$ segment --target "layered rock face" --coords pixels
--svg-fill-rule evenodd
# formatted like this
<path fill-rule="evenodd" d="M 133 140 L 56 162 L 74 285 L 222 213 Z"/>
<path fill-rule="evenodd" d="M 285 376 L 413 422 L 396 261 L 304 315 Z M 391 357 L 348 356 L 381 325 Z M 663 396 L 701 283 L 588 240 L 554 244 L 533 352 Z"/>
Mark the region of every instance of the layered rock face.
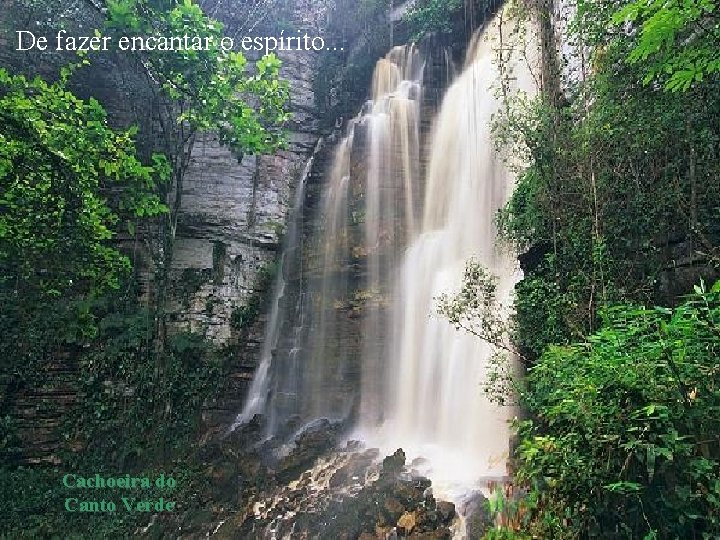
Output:
<path fill-rule="evenodd" d="M 281 75 L 290 84 L 290 109 L 293 115 L 287 129 L 287 146 L 271 156 L 245 156 L 241 161 L 210 134 L 197 141 L 185 179 L 171 278 L 173 293 L 169 310 L 176 331 L 190 331 L 201 334 L 219 345 L 236 344 L 240 347 L 230 360 L 227 387 L 219 398 L 206 406 L 202 416 L 207 436 L 224 432 L 240 411 L 260 358 L 267 317 L 260 298 L 266 299 L 271 292 L 282 238 L 301 176 L 310 172 L 316 179 L 325 169 L 325 151 L 319 155 L 311 172 L 305 170 L 321 137 L 320 116 L 315 106 L 314 78 L 319 76 L 317 68 L 318 53 L 311 51 L 279 51 L 278 55 L 283 63 Z M 293 0 L 290 4 L 291 27 L 303 35 L 322 36 L 332 1 Z M 244 24 L 233 9 L 215 9 L 213 0 L 206 0 L 206 11 L 224 22 L 231 35 Z"/>
<path fill-rule="evenodd" d="M 233 313 L 247 305 L 254 295 L 261 293 L 262 273 L 268 273 L 276 257 L 286 218 L 292 202 L 292 193 L 319 138 L 319 121 L 314 108 L 313 79 L 316 75 L 315 65 L 317 53 L 310 51 L 286 51 L 277 53 L 283 62 L 281 76 L 290 84 L 293 117 L 288 128 L 288 143 L 286 148 L 271 156 L 246 156 L 240 161 L 211 135 L 207 135 L 196 142 L 185 180 L 171 278 L 174 283 L 174 298 L 169 307 L 176 329 L 199 333 L 219 344 L 226 344 L 233 339 Z M 294 0 L 291 12 L 293 28 L 309 35 L 322 35 L 327 16 L 327 3 Z M 212 1 L 207 0 L 207 10 L 225 23 L 231 36 L 242 24 L 233 8 L 214 9 Z"/>
<path fill-rule="evenodd" d="M 230 321 L 233 311 L 242 306 L 256 293 L 259 271 L 275 259 L 286 216 L 297 179 L 319 137 L 319 120 L 316 114 L 313 87 L 318 53 L 311 51 L 278 52 L 283 62 L 281 75 L 290 85 L 292 119 L 288 126 L 288 146 L 273 156 L 245 156 L 241 162 L 211 134 L 205 135 L 196 142 L 184 182 L 183 197 L 171 278 L 174 283 L 174 294 L 169 309 L 176 330 L 190 330 L 201 334 L 218 344 L 229 343 L 232 334 Z M 28 3 L 17 0 L 6 0 L 0 20 L 0 65 L 16 71 L 52 78 L 56 76 L 58 67 L 73 60 L 72 54 L 54 52 L 16 51 L 16 31 L 31 30 L 38 35 L 52 36 L 61 25 L 71 34 L 86 34 L 102 26 L 102 14 L 91 3 L 74 0 L 58 5 L 41 1 Z M 139 126 L 138 141 L 148 152 L 157 136 L 153 127 L 154 103 L 146 81 L 134 67 L 132 58 L 111 51 L 93 56 L 93 64 L 79 72 L 73 81 L 73 90 L 83 97 L 94 96 L 104 105 L 114 126 Z M 292 0 L 283 15 L 294 31 L 322 37 L 331 1 Z M 260 32 L 247 27 L 247 6 L 238 1 L 203 0 L 202 4 L 207 13 L 224 22 L 228 36 Z M 151 279 L 150 254 L 145 254 L 134 266 L 144 268 L 143 283 Z M 266 16 L 266 27 L 274 26 L 273 14 L 255 13 L 256 18 Z"/>

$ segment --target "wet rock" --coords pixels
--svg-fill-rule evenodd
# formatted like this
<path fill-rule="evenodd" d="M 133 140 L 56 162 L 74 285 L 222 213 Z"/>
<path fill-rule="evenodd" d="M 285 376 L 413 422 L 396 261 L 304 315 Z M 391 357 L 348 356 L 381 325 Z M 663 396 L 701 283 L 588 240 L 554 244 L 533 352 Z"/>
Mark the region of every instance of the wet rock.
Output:
<path fill-rule="evenodd" d="M 414 459 L 413 459 L 410 465 L 412 467 L 419 467 L 424 465 L 428 463 L 428 460 L 422 457 L 418 457 Z"/>
<path fill-rule="evenodd" d="M 375 530 L 375 538 L 392 538 L 395 530 L 395 526 L 382 526 L 378 525 Z"/>
<path fill-rule="evenodd" d="M 430 510 L 421 507 L 417 511 L 417 515 L 418 529 L 422 531 L 434 531 L 439 525 L 439 518 L 438 513 L 434 510 Z"/>
<path fill-rule="evenodd" d="M 369 461 L 373 461 L 377 459 L 379 457 L 380 453 L 379 449 L 375 448 L 370 449 L 366 450 L 365 451 L 361 453 L 361 457 Z"/>
<path fill-rule="evenodd" d="M 351 440 L 346 443 L 346 445 L 345 450 L 351 452 L 358 452 L 362 450 L 363 448 L 363 443 L 360 441 L 355 440 Z"/>
<path fill-rule="evenodd" d="M 453 535 L 450 529 L 446 527 L 444 527 L 434 531 L 415 536 L 412 536 L 413 540 L 450 540 L 453 536 Z M 474 536 L 470 536 L 470 538 L 475 538 Z"/>
<path fill-rule="evenodd" d="M 299 472 L 310 467 L 315 460 L 335 446 L 341 431 L 341 424 L 333 423 L 326 419 L 321 419 L 305 428 L 295 439 L 293 447 L 288 454 L 280 459 L 277 465 L 277 474 L 280 482 L 286 482 Z"/>
<path fill-rule="evenodd" d="M 422 476 L 427 467 L 428 461 L 427 459 L 420 457 L 416 457 L 418 458 L 413 459 L 409 467 L 411 473 L 415 476 Z"/>
<path fill-rule="evenodd" d="M 405 507 L 414 507 L 420 504 L 424 499 L 423 495 L 426 489 L 431 483 L 429 479 L 420 477 L 409 480 L 400 479 L 390 484 L 392 494 L 407 506 Z"/>
<path fill-rule="evenodd" d="M 456 514 L 455 506 L 453 503 L 445 501 L 438 501 L 437 504 L 437 513 L 441 520 L 444 524 L 448 524 L 455 518 Z"/>
<path fill-rule="evenodd" d="M 411 538 L 442 539 L 451 537 L 446 529 L 455 516 L 455 506 L 444 502 L 439 510 L 430 488 L 431 482 L 426 478 L 412 476 L 405 467 L 405 453 L 400 449 L 378 464 L 378 450 L 358 452 L 324 450 L 328 437 L 318 437 L 318 431 L 330 429 L 329 425 L 324 423 L 319 426 L 311 426 L 297 437 L 292 448 L 277 465 L 278 473 L 273 482 L 283 478 L 283 483 L 269 483 L 267 488 L 256 489 L 246 505 L 250 509 L 240 527 L 236 523 L 231 529 L 239 538 L 267 538 L 271 531 L 279 537 L 289 535 L 293 538 L 396 538 L 400 535 Z M 304 469 L 298 464 L 312 458 L 311 464 Z"/>
<path fill-rule="evenodd" d="M 398 530 L 402 534 L 408 534 L 412 533 L 415 528 L 417 524 L 417 518 L 415 512 L 405 512 L 399 519 L 397 523 Z"/>
<path fill-rule="evenodd" d="M 487 507 L 487 499 L 482 493 L 478 492 L 461 505 L 460 511 L 465 518 L 465 522 L 468 534 L 472 538 L 479 538 L 484 536 L 487 530 L 494 526 L 494 520 Z"/>
<path fill-rule="evenodd" d="M 387 518 L 390 523 L 395 523 L 405 511 L 405 506 L 399 501 L 396 498 L 390 497 L 385 500 L 384 506 L 385 514 Z"/>
<path fill-rule="evenodd" d="M 428 486 L 423 493 L 423 503 L 424 507 L 430 510 L 435 510 L 437 506 L 437 502 L 434 497 L 432 488 Z"/>
<path fill-rule="evenodd" d="M 263 415 L 257 414 L 248 422 L 238 426 L 231 432 L 227 434 L 224 441 L 220 441 L 225 448 L 229 446 L 240 449 L 247 449 L 257 444 L 263 438 L 263 431 L 266 423 L 266 419 Z"/>
<path fill-rule="evenodd" d="M 393 455 L 385 457 L 382 464 L 382 471 L 387 474 L 397 474 L 401 472 L 404 468 L 406 459 L 406 455 L 402 449 L 398 449 Z"/>
<path fill-rule="evenodd" d="M 345 485 L 349 484 L 351 480 L 351 470 L 350 466 L 346 465 L 336 471 L 332 476 L 329 481 L 329 486 L 332 488 L 336 488 Z"/>
<path fill-rule="evenodd" d="M 210 466 L 206 471 L 206 476 L 210 481 L 216 495 L 216 500 L 222 502 L 235 500 L 237 497 L 239 483 L 238 480 L 239 478 L 237 469 L 234 463 L 224 461 Z"/>

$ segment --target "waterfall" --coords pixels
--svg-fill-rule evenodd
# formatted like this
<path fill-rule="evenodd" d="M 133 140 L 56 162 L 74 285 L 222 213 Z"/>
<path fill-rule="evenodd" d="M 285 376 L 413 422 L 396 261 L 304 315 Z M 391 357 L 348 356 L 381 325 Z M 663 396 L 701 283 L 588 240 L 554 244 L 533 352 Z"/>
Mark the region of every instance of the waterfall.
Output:
<path fill-rule="evenodd" d="M 349 122 L 347 133 L 335 150 L 320 208 L 320 225 L 312 249 L 312 268 L 303 268 L 303 238 L 301 230 L 304 182 L 299 186 L 296 204 L 283 253 L 260 363 L 242 412 L 238 416 L 232 429 L 261 413 L 267 418 L 267 436 L 271 437 L 319 418 L 345 420 L 358 408 L 360 387 L 379 392 L 382 380 L 381 363 L 387 352 L 385 329 L 388 323 L 386 310 L 397 257 L 416 234 L 419 209 L 419 143 L 421 82 L 423 67 L 417 47 L 409 45 L 394 48 L 377 63 L 373 78 L 372 96 L 358 116 Z M 360 415 L 378 420 L 381 412 L 375 401 L 363 400 Z M 359 354 L 352 354 L 357 340 L 362 342 Z M 296 291 L 287 279 L 292 275 Z"/>
<path fill-rule="evenodd" d="M 419 192 L 420 126 L 420 107 L 423 65 L 416 47 L 395 47 L 386 57 L 378 62 L 373 79 L 373 98 L 369 105 L 368 113 L 360 118 L 360 125 L 364 127 L 366 169 L 364 191 L 364 257 L 366 269 L 359 298 L 363 298 L 361 382 L 362 396 L 372 395 L 373 399 L 361 399 L 360 416 L 364 422 L 378 422 L 382 414 L 383 373 L 382 366 L 388 352 L 387 328 L 389 323 L 388 306 L 398 257 L 416 234 Z"/>
<path fill-rule="evenodd" d="M 299 254 L 302 244 L 302 238 L 299 230 L 303 217 L 303 204 L 306 184 L 316 156 L 322 147 L 324 141 L 320 138 L 312 155 L 306 164 L 297 187 L 294 202 L 288 222 L 288 228 L 273 290 L 272 303 L 269 320 L 265 333 L 260 361 L 242 411 L 237 417 L 230 431 L 234 430 L 238 426 L 249 421 L 256 415 L 267 411 L 270 388 L 272 383 L 271 372 L 273 353 L 279 342 L 283 320 L 288 316 L 288 307 L 282 303 L 285 296 L 286 286 L 286 276 L 292 266 L 302 264 L 302 260 Z M 301 313 L 301 306 L 297 305 L 294 311 L 296 315 Z"/>
<path fill-rule="evenodd" d="M 387 400 L 380 425 L 362 421 L 360 431 L 366 439 L 388 451 L 401 447 L 411 456 L 427 459 L 427 473 L 434 481 L 449 490 L 467 490 L 484 482 L 506 477 L 510 441 L 509 424 L 515 413 L 513 409 L 492 404 L 480 386 L 486 378 L 492 347 L 475 337 L 458 331 L 436 314 L 438 296 L 459 290 L 466 261 L 473 258 L 498 278 L 497 297 L 501 305 L 510 306 L 512 288 L 520 276 L 513 255 L 498 248 L 494 219 L 513 189 L 513 177 L 496 151 L 491 132 L 493 117 L 502 105 L 497 86 L 500 75 L 497 63 L 500 34 L 497 17 L 487 31 L 475 35 L 469 48 L 465 68 L 446 93 L 436 121 L 432 139 L 420 230 L 407 249 L 396 278 L 392 298 L 389 350 L 383 368 Z M 515 60 L 514 87 L 532 92 L 533 80 L 527 67 Z M 377 401 L 379 396 L 372 390 L 363 388 L 363 400 Z"/>
<path fill-rule="evenodd" d="M 297 209 L 286 247 L 261 362 L 238 425 L 263 412 L 268 421 L 268 436 L 287 434 L 318 418 L 355 419 L 359 436 L 389 452 L 402 447 L 408 455 L 426 458 L 427 474 L 439 485 L 468 491 L 484 481 L 506 477 L 510 439 L 509 424 L 515 410 L 490 403 L 482 388 L 493 348 L 477 338 L 458 331 L 436 313 L 438 296 L 458 290 L 466 263 L 472 257 L 498 278 L 497 297 L 506 306 L 519 275 L 514 256 L 497 247 L 494 217 L 513 189 L 513 178 L 494 147 L 491 131 L 493 116 L 500 110 L 498 57 L 501 17 L 496 17 L 486 30 L 473 37 L 463 69 L 445 95 L 428 147 L 430 160 L 421 160 L 421 123 L 424 61 L 414 45 L 393 48 L 376 66 L 372 84 L 372 97 L 347 127 L 346 134 L 335 150 L 309 245 L 303 246 Z M 532 91 L 534 82 L 525 61 L 529 57 L 527 49 L 516 56 L 511 79 L 515 88 Z M 421 162 L 428 164 L 423 176 Z"/>

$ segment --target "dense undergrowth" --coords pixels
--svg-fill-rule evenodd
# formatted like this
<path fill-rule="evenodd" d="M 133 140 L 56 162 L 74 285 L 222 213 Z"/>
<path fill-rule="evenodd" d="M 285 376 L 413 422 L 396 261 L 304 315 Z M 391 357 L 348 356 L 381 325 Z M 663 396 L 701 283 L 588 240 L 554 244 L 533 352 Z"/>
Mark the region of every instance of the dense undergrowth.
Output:
<path fill-rule="evenodd" d="M 718 277 L 720 235 L 720 85 L 714 60 L 720 47 L 716 5 L 697 2 L 679 4 L 601 1 L 580 2 L 569 32 L 573 58 L 559 58 L 548 45 L 553 33 L 540 6 L 544 92 L 536 99 L 518 99 L 496 121 L 497 140 L 525 156 L 529 165 L 520 172 L 516 191 L 497 219 L 503 237 L 520 252 L 525 276 L 516 287 L 513 337 L 529 373 L 517 393 L 530 418 L 519 424 L 519 442 L 514 461 L 517 488 L 527 494 L 507 503 L 502 511 L 505 527 L 488 535 L 494 538 L 716 538 L 720 533 L 720 427 L 718 423 L 720 339 L 720 285 L 712 285 Z"/>
<path fill-rule="evenodd" d="M 674 309 L 619 306 L 604 310 L 602 328 L 582 342 L 567 346 L 550 346 L 529 373 L 522 399 L 532 419 L 521 424 L 516 480 L 530 489 L 523 507 L 526 530 L 545 538 L 593 537 L 614 538 L 715 538 L 720 532 L 720 369 L 720 281 L 709 291 L 700 288 Z"/>

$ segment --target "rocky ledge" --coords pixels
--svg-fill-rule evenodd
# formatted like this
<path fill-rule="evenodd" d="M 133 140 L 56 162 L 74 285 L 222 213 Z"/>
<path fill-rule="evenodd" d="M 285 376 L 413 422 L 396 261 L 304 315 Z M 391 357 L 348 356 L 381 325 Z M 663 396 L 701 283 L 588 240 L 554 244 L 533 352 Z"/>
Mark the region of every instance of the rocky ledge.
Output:
<path fill-rule="evenodd" d="M 204 449 L 205 475 L 210 481 L 215 508 L 200 515 L 196 511 L 181 517 L 180 537 L 189 538 L 208 535 L 219 539 L 316 538 L 364 540 L 394 538 L 423 539 L 450 539 L 471 523 L 474 533 L 489 526 L 484 496 L 477 495 L 471 504 L 457 509 L 453 503 L 435 498 L 430 479 L 417 474 L 402 449 L 383 458 L 377 448 L 367 448 L 359 441 L 342 442 L 346 427 L 340 422 L 319 420 L 279 439 L 263 440 L 263 417 L 257 416 L 252 422 L 239 428 L 223 441 L 211 443 Z"/>

